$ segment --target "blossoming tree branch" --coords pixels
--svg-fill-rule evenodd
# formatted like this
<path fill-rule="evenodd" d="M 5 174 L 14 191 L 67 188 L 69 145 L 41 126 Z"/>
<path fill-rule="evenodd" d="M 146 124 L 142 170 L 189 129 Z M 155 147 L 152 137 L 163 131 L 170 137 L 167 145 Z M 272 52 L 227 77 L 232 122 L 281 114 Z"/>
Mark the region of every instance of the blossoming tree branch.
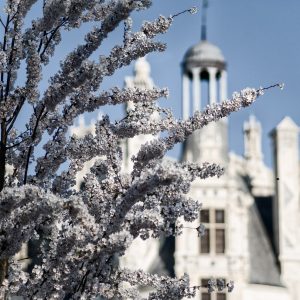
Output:
<path fill-rule="evenodd" d="M 233 98 L 198 112 L 185 121 L 175 119 L 170 110 L 155 106 L 156 99 L 169 95 L 167 89 L 113 88 L 107 91 L 102 90 L 102 81 L 138 58 L 155 51 L 165 51 L 166 45 L 156 39 L 157 35 L 167 32 L 177 15 L 167 17 L 159 16 L 156 20 L 144 22 L 138 31 L 133 31 L 130 16 L 133 12 L 149 8 L 152 0 L 6 0 L 3 6 L 5 12 L 0 19 L 0 213 L 0 292 L 2 299 L 8 295 L 21 295 L 26 299 L 113 299 L 138 298 L 138 287 L 144 285 L 153 287 L 147 299 L 180 299 L 193 296 L 197 288 L 190 286 L 188 274 L 181 278 L 171 278 L 148 274 L 140 270 L 121 269 L 116 262 L 116 258 L 122 256 L 133 240 L 140 236 L 144 238 L 177 235 L 181 233 L 180 219 L 193 222 L 198 216 L 200 205 L 198 201 L 186 196 L 194 179 L 222 175 L 223 167 L 207 162 L 200 165 L 192 163 L 164 162 L 163 157 L 176 143 L 181 143 L 196 130 L 251 104 L 263 93 L 264 89 L 247 89 L 234 94 Z M 68 129 L 79 115 L 97 110 L 102 106 L 120 104 L 133 101 L 134 107 L 125 118 L 113 123 L 107 115 L 97 122 L 95 135 L 89 134 L 83 137 L 69 136 Z M 50 64 L 63 33 L 80 27 L 86 23 L 92 23 L 96 25 L 62 62 L 57 73 L 53 74 L 45 91 L 41 93 L 39 89 L 45 67 Z M 144 144 L 133 159 L 134 165 L 131 173 L 121 172 L 122 151 L 120 147 L 120 141 L 142 134 L 158 135 L 163 131 L 165 136 Z M 36 240 L 38 259 L 31 272 L 23 270 L 16 256 L 23 244 Z M 98 50 L 111 32 L 124 23 L 124 40 L 113 47 L 108 55 L 92 61 L 91 55 Z M 75 177 L 85 163 L 98 156 L 89 174 L 84 177 L 82 188 L 77 192 L 75 188 Z M 25 19 L 34 5 L 42 5 L 42 14 L 31 21 L 29 27 L 25 28 Z M 19 84 L 16 80 L 22 68 L 26 68 L 24 84 Z M 216 281 L 215 286 L 226 288 L 226 283 Z M 154 120 L 148 117 L 155 112 L 160 116 Z M 24 127 L 16 126 L 21 121 Z"/>

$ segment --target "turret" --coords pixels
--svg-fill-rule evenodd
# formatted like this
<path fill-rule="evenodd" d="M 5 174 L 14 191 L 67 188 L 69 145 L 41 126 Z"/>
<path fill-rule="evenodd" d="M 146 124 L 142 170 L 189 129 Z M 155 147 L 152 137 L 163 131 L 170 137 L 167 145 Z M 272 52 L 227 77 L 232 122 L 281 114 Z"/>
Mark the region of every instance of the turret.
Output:
<path fill-rule="evenodd" d="M 254 163 L 260 163 L 263 159 L 262 147 L 261 142 L 261 125 L 256 119 L 254 115 L 251 115 L 248 121 L 244 123 L 244 146 L 245 144 L 244 152 L 244 156 L 247 161 L 250 161 Z"/>
<path fill-rule="evenodd" d="M 195 111 L 202 110 L 208 104 L 213 105 L 227 99 L 227 80 L 226 63 L 223 55 L 220 49 L 206 40 L 203 40 L 188 50 L 184 58 L 182 65 L 182 109 L 183 119 L 188 119 Z M 183 160 L 187 160 L 197 162 L 202 162 L 208 160 L 212 161 L 216 163 L 226 164 L 228 160 L 228 135 L 227 120 L 224 119 L 216 123 L 212 123 L 202 129 L 195 132 L 186 142 L 183 156 Z"/>
<path fill-rule="evenodd" d="M 135 64 L 134 69 L 134 76 L 127 76 L 125 79 L 125 87 L 128 88 L 151 89 L 154 87 L 153 79 L 151 77 L 151 67 L 146 58 L 144 57 L 138 59 Z M 141 145 L 154 138 L 152 135 L 140 135 L 133 138 L 127 139 L 124 143 L 124 163 L 123 167 L 125 171 L 131 171 L 133 164 L 131 159 L 133 155 L 136 155 L 139 150 Z M 135 105 L 131 102 L 127 102 L 126 110 L 132 109 Z M 153 118 L 158 117 L 155 115 L 153 115 Z"/>
<path fill-rule="evenodd" d="M 148 272 L 156 270 L 157 266 L 161 266 L 162 264 L 159 257 L 159 240 L 151 238 L 143 241 L 141 238 L 137 238 L 126 251 L 125 255 L 120 258 L 120 262 L 121 266 L 134 270 L 143 268 L 142 269 Z M 137 60 L 134 67 L 134 76 L 127 76 L 125 79 L 125 88 L 153 89 L 154 85 L 151 75 L 151 67 L 145 57 Z M 125 140 L 123 144 L 124 162 L 123 168 L 124 172 L 130 172 L 132 168 L 133 164 L 131 159 L 133 155 L 136 155 L 142 145 L 156 136 L 149 135 L 140 135 Z M 125 110 L 129 110 L 134 108 L 134 103 L 128 102 Z M 153 114 L 152 118 L 156 118 L 155 114 Z"/>
<path fill-rule="evenodd" d="M 263 161 L 262 142 L 262 131 L 260 122 L 256 119 L 254 115 L 251 115 L 248 122 L 247 120 L 244 124 L 244 147 L 245 169 L 247 175 L 249 180 L 248 184 L 251 189 L 251 193 L 256 197 L 269 197 L 274 195 L 274 189 L 273 174 L 271 170 L 267 168 Z"/>

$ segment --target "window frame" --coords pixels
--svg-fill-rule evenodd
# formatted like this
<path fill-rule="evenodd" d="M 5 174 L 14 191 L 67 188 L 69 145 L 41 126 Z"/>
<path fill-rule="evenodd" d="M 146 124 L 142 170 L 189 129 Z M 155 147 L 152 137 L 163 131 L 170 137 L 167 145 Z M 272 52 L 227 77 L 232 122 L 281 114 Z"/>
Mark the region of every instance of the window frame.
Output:
<path fill-rule="evenodd" d="M 216 256 L 224 255 L 226 254 L 227 242 L 227 237 L 226 220 L 227 214 L 225 209 L 216 207 L 217 208 L 205 208 L 201 209 L 199 216 L 200 223 L 202 223 L 209 231 L 209 239 L 208 237 L 209 243 L 209 252 L 202 252 L 201 246 L 202 238 L 200 238 L 199 245 L 199 253 L 202 255 L 218 255 Z M 217 229 L 221 229 L 224 230 L 224 252 L 217 252 Z M 216 212 L 219 211 L 223 211 L 224 217 L 224 223 L 217 223 L 216 220 Z M 201 221 L 201 211 L 207 211 L 209 212 L 208 217 L 209 215 L 209 223 Z"/>

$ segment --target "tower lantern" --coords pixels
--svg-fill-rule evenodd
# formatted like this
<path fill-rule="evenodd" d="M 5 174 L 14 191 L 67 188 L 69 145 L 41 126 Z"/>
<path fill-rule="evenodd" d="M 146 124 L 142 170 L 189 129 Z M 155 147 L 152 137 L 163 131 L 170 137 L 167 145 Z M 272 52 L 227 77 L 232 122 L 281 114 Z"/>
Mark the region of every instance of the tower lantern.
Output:
<path fill-rule="evenodd" d="M 227 82 L 226 63 L 223 54 L 219 48 L 208 41 L 204 40 L 194 46 L 187 51 L 182 64 L 182 78 L 183 118 L 186 119 L 190 116 L 190 106 L 192 102 L 193 112 L 202 108 L 205 100 L 208 100 L 207 104 L 213 104 L 218 102 L 227 98 Z M 201 99 L 201 89 L 205 80 L 208 81 L 209 90 L 208 99 Z M 190 85 L 192 85 L 192 93 L 190 93 Z"/>
<path fill-rule="evenodd" d="M 216 46 L 207 40 L 207 35 L 206 14 L 208 5 L 207 0 L 203 1 L 203 9 L 201 33 L 201 41 L 189 49 L 185 55 L 182 64 L 182 115 L 184 120 L 188 119 L 195 112 L 203 109 L 207 104 L 212 105 L 227 99 L 227 79 L 226 62 L 221 50 Z M 228 158 L 227 135 L 227 120 L 225 119 L 216 123 L 212 123 L 200 130 L 195 132 L 188 140 L 185 145 L 183 159 L 198 162 L 213 158 L 215 162 L 220 163 L 226 162 Z"/>

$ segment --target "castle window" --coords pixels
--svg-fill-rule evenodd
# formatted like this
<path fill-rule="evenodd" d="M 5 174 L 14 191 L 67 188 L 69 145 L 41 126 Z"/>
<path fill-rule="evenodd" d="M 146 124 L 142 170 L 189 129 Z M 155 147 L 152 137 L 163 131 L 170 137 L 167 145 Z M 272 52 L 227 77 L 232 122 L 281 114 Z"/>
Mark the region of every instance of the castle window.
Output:
<path fill-rule="evenodd" d="M 210 253 L 210 229 L 206 229 L 205 233 L 202 237 L 201 235 L 201 253 Z"/>
<path fill-rule="evenodd" d="M 226 291 L 215 291 L 211 293 L 209 293 L 207 288 L 209 279 L 202 279 L 200 285 L 201 285 L 200 296 L 200 300 L 226 300 Z"/>
<path fill-rule="evenodd" d="M 209 210 L 205 209 L 200 211 L 201 217 L 201 222 L 204 223 L 209 223 Z"/>
<path fill-rule="evenodd" d="M 215 210 L 215 219 L 216 223 L 224 223 L 225 221 L 224 214 L 224 210 Z"/>
<path fill-rule="evenodd" d="M 216 253 L 225 253 L 225 230 L 223 229 L 216 229 Z"/>
<path fill-rule="evenodd" d="M 224 293 L 217 293 L 217 300 L 226 300 L 226 294 Z"/>
<path fill-rule="evenodd" d="M 200 211 L 200 222 L 204 224 L 206 228 L 205 234 L 200 238 L 200 253 L 206 254 L 210 253 L 215 254 L 221 254 L 225 253 L 225 211 L 221 209 L 204 209 Z M 222 298 L 219 299 L 222 300 Z"/>

